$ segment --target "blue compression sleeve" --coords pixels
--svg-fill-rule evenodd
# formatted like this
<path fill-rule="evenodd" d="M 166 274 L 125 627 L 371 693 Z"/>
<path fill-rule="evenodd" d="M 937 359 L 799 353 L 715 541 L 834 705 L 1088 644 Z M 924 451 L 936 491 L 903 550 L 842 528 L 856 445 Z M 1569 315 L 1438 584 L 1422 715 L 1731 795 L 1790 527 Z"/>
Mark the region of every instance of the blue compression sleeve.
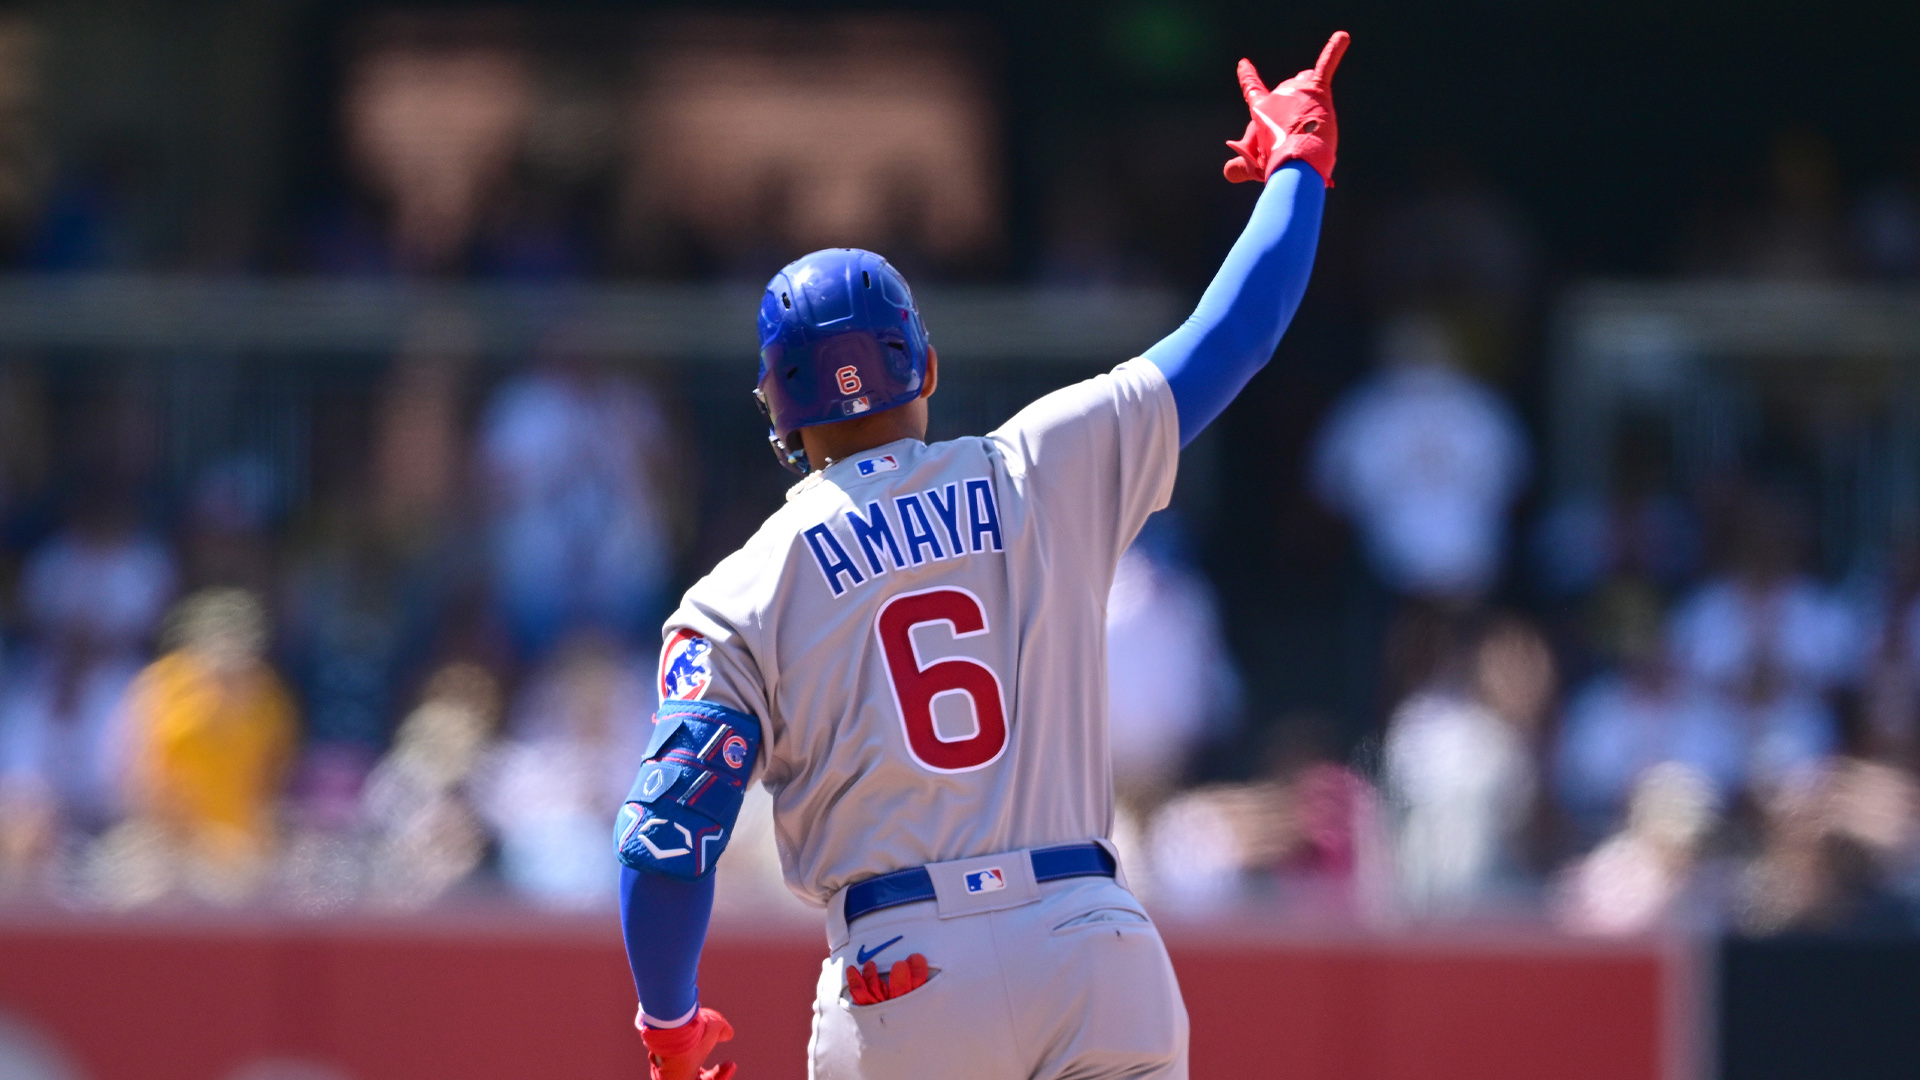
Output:
<path fill-rule="evenodd" d="M 621 908 L 624 939 L 639 998 L 648 1020 L 672 1025 L 689 1016 L 699 1004 L 695 979 L 713 905 L 715 876 L 712 872 L 690 882 L 622 866 Z"/>
<path fill-rule="evenodd" d="M 1311 167 L 1298 160 L 1285 163 L 1267 182 L 1248 223 L 1189 319 L 1143 354 L 1165 374 L 1176 402 L 1181 446 L 1186 446 L 1226 407 L 1257 371 L 1269 361 L 1303 296 L 1310 277 L 1325 198 L 1324 182 Z"/>

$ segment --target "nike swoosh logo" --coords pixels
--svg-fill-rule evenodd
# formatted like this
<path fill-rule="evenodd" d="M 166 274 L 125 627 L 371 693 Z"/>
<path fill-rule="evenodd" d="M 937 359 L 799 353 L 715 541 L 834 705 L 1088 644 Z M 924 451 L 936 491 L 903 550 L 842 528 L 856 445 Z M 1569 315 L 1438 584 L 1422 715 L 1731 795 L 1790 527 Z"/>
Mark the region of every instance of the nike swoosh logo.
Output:
<path fill-rule="evenodd" d="M 875 956 L 886 949 L 902 940 L 905 935 L 900 935 L 870 950 L 863 947 L 857 951 L 857 961 L 858 965 L 864 965 Z"/>

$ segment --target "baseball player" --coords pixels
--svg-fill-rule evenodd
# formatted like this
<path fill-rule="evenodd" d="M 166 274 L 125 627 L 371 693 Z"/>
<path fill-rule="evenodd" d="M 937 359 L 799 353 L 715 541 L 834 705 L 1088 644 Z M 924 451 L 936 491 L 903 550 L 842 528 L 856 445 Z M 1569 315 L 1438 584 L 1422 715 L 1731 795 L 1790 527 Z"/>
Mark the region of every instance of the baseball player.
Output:
<path fill-rule="evenodd" d="M 777 457 L 804 476 L 753 538 L 690 589 L 666 625 L 658 711 L 645 762 L 617 822 L 626 942 L 641 1003 L 638 1020 L 656 1080 L 727 1080 L 734 1065 L 701 1066 L 732 1027 L 699 1001 L 694 978 L 712 904 L 714 866 L 727 844 L 746 784 L 757 777 L 772 794 L 782 872 L 796 894 L 825 910 L 830 953 L 819 979 L 809 1056 L 813 1078 L 1186 1077 L 1188 1023 L 1173 969 L 1154 925 L 1127 888 L 1111 844 L 1112 798 L 1106 723 L 1104 607 L 1118 560 L 1148 516 L 1169 502 L 1180 450 L 1220 413 L 1272 354 L 1307 285 L 1337 142 L 1329 83 L 1349 38 L 1336 32 L 1315 65 L 1269 91 L 1244 59 L 1238 75 L 1252 118 L 1224 170 L 1228 180 L 1267 182 L 1248 225 L 1190 319 L 1139 358 L 1039 399 L 988 436 L 923 442 L 939 364 L 905 281 L 882 257 L 853 248 L 814 252 L 774 276 L 761 305 L 759 399 Z"/>

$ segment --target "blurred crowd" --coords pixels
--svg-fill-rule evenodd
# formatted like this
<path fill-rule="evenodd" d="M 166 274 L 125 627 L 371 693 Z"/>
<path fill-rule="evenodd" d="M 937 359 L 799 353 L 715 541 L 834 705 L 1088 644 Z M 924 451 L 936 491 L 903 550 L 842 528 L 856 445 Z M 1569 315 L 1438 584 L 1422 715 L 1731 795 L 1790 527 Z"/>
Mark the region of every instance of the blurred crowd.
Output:
<path fill-rule="evenodd" d="M 1749 478 L 1691 499 L 1652 489 L 1516 512 L 1529 469 L 1529 439 L 1506 398 L 1460 365 L 1444 325 L 1410 315 L 1384 325 L 1379 373 L 1353 387 L 1317 430 L 1311 483 L 1329 511 L 1350 520 L 1369 572 L 1393 599 L 1382 652 L 1383 722 L 1356 750 L 1325 739 L 1324 717 L 1270 710 L 1247 692 L 1252 659 L 1230 639 L 1217 595 L 1179 510 L 1158 514 L 1122 560 L 1107 607 L 1116 830 L 1134 885 L 1165 910 L 1200 913 L 1264 903 L 1303 917 L 1378 925 L 1440 918 L 1548 919 L 1583 934 L 1732 926 L 1748 931 L 1914 929 L 1920 895 L 1920 551 L 1832 582 L 1813 574 L 1810 517 L 1796 493 Z M 668 484 L 676 457 L 659 390 L 642 378 L 569 360 L 560 349 L 462 405 L 475 383 L 403 355 L 380 391 L 365 467 L 289 518 L 253 461 L 220 459 L 205 467 L 171 524 L 142 512 L 142 456 L 126 448 L 82 461 L 83 481 L 41 491 L 17 425 L 4 503 L 16 557 L 0 671 L 0 900 L 114 908 L 177 903 L 408 907 L 505 893 L 554 907 L 606 905 L 616 885 L 607 834 L 646 738 L 659 620 L 669 606 L 693 496 Z M 752 799 L 728 872 L 734 901 L 764 904 L 780 894 L 764 793 Z M 0 402 L 17 419 L 51 407 L 15 369 Z"/>
<path fill-rule="evenodd" d="M 276 895 L 298 905 L 425 902 L 484 878 L 554 904 L 595 903 L 610 895 L 615 875 L 606 832 L 636 769 L 653 703 L 652 650 L 678 543 L 663 478 L 673 473 L 658 396 L 644 381 L 555 359 L 496 384 L 467 422 L 456 378 L 419 357 L 399 361 L 381 397 L 364 475 L 351 476 L 298 523 L 283 520 L 258 461 L 219 459 L 204 468 L 171 529 L 141 511 L 155 463 L 134 446 L 82 465 L 81 474 L 36 490 L 30 470 L 15 469 L 3 505 L 21 550 L 0 674 L 0 894 L 119 906 L 195 897 L 220 904 Z M 19 377 L 1 394 L 16 419 L 50 407 Z"/>
<path fill-rule="evenodd" d="M 1787 465 L 1629 444 L 1605 491 L 1550 491 L 1543 472 L 1540 315 L 1553 269 L 1521 208 L 1459 157 L 1433 153 L 1404 185 L 1359 182 L 1331 202 L 1314 289 L 1274 364 L 1188 457 L 1181 495 L 1124 556 L 1107 606 L 1116 832 L 1133 885 L 1161 910 L 1204 914 L 1247 906 L 1366 926 L 1458 919 L 1542 920 L 1587 935 L 1691 930 L 1893 932 L 1920 929 L 1920 509 L 1879 545 L 1833 545 L 1802 445 Z M 617 880 L 609 836 L 655 708 L 657 630 L 676 593 L 774 508 L 781 474 L 762 454 L 743 393 L 728 414 L 673 398 L 664 368 L 584 360 L 563 326 L 508 371 L 483 366 L 459 317 L 425 316 L 396 353 L 357 375 L 310 379 L 303 404 L 275 420 L 240 391 L 265 366 L 214 355 L 115 381 L 58 356 L 0 356 L 0 902 L 116 909 L 180 904 L 411 908 L 502 895 L 564 908 L 610 904 Z M 1002 188 L 997 96 L 968 24 L 852 18 L 797 50 L 785 23 L 667 19 L 633 61 L 629 40 L 544 51 L 510 13 L 456 18 L 391 13 L 348 24 L 319 98 L 327 137 L 300 148 L 288 212 L 156 210 L 162 161 L 112 130 L 55 161 L 36 130 L 38 24 L 1 19 L 0 255 L 9 270 L 46 275 L 180 269 L 346 276 L 368 283 L 630 278 L 760 281 L 785 259 L 826 242 L 883 249 L 915 280 L 1198 289 L 1246 215 L 1249 193 L 1219 183 L 1215 134 L 1245 121 L 1230 93 L 1092 123 L 1075 143 L 1033 138 L 1018 216 Z M 1672 236 L 1675 275 L 1809 283 L 1912 282 L 1920 273 L 1915 161 L 1849 189 L 1816 134 L 1783 132 L 1751 192 L 1714 192 Z M 725 902 L 766 905 L 782 897 L 765 793 L 755 791 L 721 873 Z M 699 457 L 697 426 L 736 431 L 766 484 Z M 878 54 L 917 78 L 861 75 Z M 1347 665 L 1365 692 L 1324 693 Z"/>

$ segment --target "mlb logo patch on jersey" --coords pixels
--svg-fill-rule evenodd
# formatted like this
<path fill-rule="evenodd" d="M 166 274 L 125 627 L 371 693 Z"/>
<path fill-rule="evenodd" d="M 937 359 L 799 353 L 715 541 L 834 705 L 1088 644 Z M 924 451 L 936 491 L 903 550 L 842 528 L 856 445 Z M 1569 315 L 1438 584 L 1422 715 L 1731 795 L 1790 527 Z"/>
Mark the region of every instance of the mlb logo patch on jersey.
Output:
<path fill-rule="evenodd" d="M 967 873 L 964 877 L 966 891 L 970 894 L 979 894 L 1003 890 L 1007 887 L 1003 871 L 1000 867 L 991 867 L 978 871 Z"/>
<path fill-rule="evenodd" d="M 713 644 L 697 633 L 684 628 L 674 631 L 664 647 L 660 664 L 658 693 L 661 700 L 700 700 L 713 680 L 709 658 Z"/>
<path fill-rule="evenodd" d="M 899 463 L 894 455 L 888 454 L 862 460 L 857 465 L 859 473 L 864 476 L 870 476 L 880 472 L 893 471 L 899 469 Z"/>

